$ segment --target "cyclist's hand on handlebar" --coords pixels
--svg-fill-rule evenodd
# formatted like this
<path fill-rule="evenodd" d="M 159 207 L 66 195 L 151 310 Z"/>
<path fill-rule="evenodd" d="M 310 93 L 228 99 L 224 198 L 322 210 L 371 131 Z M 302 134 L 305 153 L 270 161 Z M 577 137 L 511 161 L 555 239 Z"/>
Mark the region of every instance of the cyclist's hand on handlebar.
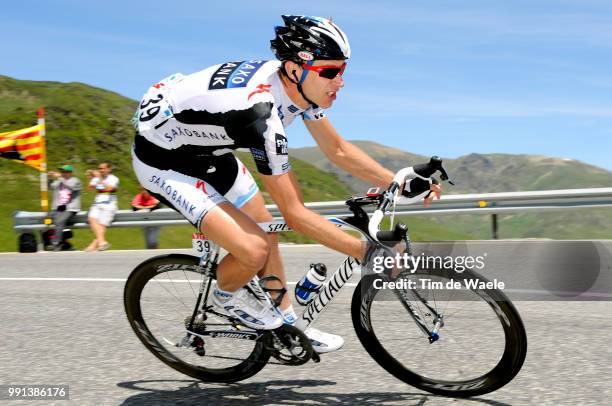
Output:
<path fill-rule="evenodd" d="M 409 198 L 415 198 L 419 196 L 423 196 L 424 202 L 424 207 L 428 207 L 435 197 L 436 198 L 440 199 L 441 193 L 441 186 L 436 178 L 427 178 L 417 177 L 406 181 L 402 190 L 402 195 Z"/>

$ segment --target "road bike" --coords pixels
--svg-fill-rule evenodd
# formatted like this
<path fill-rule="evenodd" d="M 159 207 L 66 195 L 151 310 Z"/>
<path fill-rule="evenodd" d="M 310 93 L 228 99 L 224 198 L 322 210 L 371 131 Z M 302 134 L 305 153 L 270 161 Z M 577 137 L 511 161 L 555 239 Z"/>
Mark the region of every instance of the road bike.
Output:
<path fill-rule="evenodd" d="M 142 343 L 160 360 L 181 373 L 208 382 L 236 382 L 253 376 L 270 362 L 286 365 L 301 365 L 311 360 L 320 361 L 303 331 L 314 322 L 353 275 L 361 270 L 361 278 L 354 291 L 351 303 L 352 322 L 360 342 L 372 358 L 389 373 L 412 386 L 436 394 L 460 397 L 481 395 L 501 388 L 513 379 L 522 367 L 527 351 L 526 333 L 520 315 L 503 291 L 487 288 L 487 279 L 473 270 L 439 269 L 388 269 L 383 272 L 367 272 L 368 266 L 380 252 L 387 252 L 399 242 L 405 255 L 414 255 L 407 226 L 400 222 L 391 231 L 379 231 L 382 220 L 391 213 L 395 201 L 414 202 L 421 199 L 400 197 L 398 192 L 405 181 L 417 177 L 430 180 L 435 172 L 440 171 L 442 180 L 449 180 L 439 158 L 433 156 L 430 162 L 399 170 L 387 191 L 370 190 L 366 196 L 349 198 L 346 203 L 353 216 L 327 218 L 338 227 L 359 232 L 370 247 L 370 257 L 362 262 L 350 257 L 346 258 L 331 277 L 324 283 L 293 325 L 285 325 L 275 330 L 256 330 L 246 327 L 235 318 L 216 312 L 209 299 L 215 284 L 215 271 L 220 258 L 220 246 L 200 236 L 194 241 L 199 256 L 176 254 L 160 255 L 145 261 L 135 268 L 126 282 L 124 294 L 125 310 L 131 326 Z M 245 287 L 258 299 L 272 308 L 276 307 L 286 292 L 276 277 L 255 277 Z M 291 231 L 283 220 L 258 224 L 267 233 Z M 442 292 L 422 280 L 458 283 L 464 288 Z M 377 207 L 370 217 L 364 208 Z M 395 288 L 380 289 L 384 283 Z"/>

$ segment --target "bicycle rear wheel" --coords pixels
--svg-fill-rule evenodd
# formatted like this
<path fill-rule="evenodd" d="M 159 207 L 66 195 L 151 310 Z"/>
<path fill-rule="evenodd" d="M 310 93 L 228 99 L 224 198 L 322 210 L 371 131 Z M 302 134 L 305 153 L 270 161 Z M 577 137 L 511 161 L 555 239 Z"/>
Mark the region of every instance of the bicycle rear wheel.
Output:
<path fill-rule="evenodd" d="M 482 395 L 498 389 L 512 380 L 520 370 L 526 356 L 527 338 L 521 318 L 513 305 L 503 292 L 493 289 L 465 288 L 465 281 L 488 282 L 485 278 L 470 270 L 460 273 L 453 271 L 418 271 L 413 274 L 408 273 L 399 279 L 414 281 L 416 289 L 393 289 L 376 289 L 384 278 L 379 275 L 369 275 L 362 278 L 353 295 L 351 308 L 353 324 L 359 339 L 366 350 L 379 365 L 399 379 L 422 390 L 441 395 L 463 397 Z M 443 316 L 438 338 L 431 340 L 411 315 L 411 307 L 423 323 L 423 327 L 431 333 L 438 320 L 436 313 Z M 432 289 L 433 284 L 421 284 L 423 279 L 445 283 L 452 279 L 462 285 L 464 289 L 450 290 Z M 428 308 L 423 301 L 433 308 L 435 312 Z"/>
<path fill-rule="evenodd" d="M 172 254 L 155 257 L 144 262 L 134 269 L 127 281 L 124 292 L 124 303 L 127 316 L 132 328 L 145 347 L 164 363 L 176 370 L 189 376 L 208 382 L 236 382 L 254 375 L 266 365 L 270 357 L 268 337 L 264 333 L 233 324 L 226 318 L 207 311 L 201 311 L 201 302 L 196 313 L 195 322 L 191 323 L 199 294 L 202 292 L 202 301 L 206 300 L 206 295 L 212 288 L 206 289 L 210 279 L 198 267 L 199 259 L 194 256 Z M 190 323 L 192 329 L 188 332 Z"/>

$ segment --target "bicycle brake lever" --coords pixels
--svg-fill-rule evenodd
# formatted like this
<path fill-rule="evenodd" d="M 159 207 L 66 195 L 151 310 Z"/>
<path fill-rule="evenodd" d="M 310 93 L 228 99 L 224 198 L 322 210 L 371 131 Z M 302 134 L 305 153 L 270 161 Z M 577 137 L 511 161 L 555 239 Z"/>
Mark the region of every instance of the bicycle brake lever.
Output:
<path fill-rule="evenodd" d="M 450 180 L 448 175 L 444 168 L 440 165 L 441 166 L 437 169 L 441 172 L 440 178 L 442 181 L 446 181 L 450 184 L 454 186 L 456 184 L 451 180 Z"/>
<path fill-rule="evenodd" d="M 441 175 L 440 178 L 443 181 L 448 181 L 449 184 L 454 185 L 456 184 L 450 179 L 446 171 L 442 166 L 443 160 L 438 156 L 435 155 L 430 158 L 430 160 L 427 164 L 415 165 L 414 168 L 416 173 L 421 176 L 426 177 L 430 177 L 437 171 L 439 171 Z"/>

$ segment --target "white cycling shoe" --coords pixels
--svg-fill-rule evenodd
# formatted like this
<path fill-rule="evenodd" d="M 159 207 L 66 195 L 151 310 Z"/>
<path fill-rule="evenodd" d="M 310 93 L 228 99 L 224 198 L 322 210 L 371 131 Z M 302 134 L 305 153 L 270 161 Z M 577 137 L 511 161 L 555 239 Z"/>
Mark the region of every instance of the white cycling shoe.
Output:
<path fill-rule="evenodd" d="M 262 303 L 248 291 L 244 288 L 241 288 L 235 292 L 231 293 L 215 289 L 212 295 L 212 303 L 220 313 L 229 315 L 238 319 L 248 327 L 260 330 L 271 330 L 280 327 L 283 323 L 283 319 L 281 315 Z"/>
<path fill-rule="evenodd" d="M 313 327 L 308 327 L 304 332 L 305 334 L 310 340 L 314 351 L 319 354 L 323 353 L 332 352 L 340 349 L 344 344 L 344 340 L 341 336 L 323 332 Z"/>

